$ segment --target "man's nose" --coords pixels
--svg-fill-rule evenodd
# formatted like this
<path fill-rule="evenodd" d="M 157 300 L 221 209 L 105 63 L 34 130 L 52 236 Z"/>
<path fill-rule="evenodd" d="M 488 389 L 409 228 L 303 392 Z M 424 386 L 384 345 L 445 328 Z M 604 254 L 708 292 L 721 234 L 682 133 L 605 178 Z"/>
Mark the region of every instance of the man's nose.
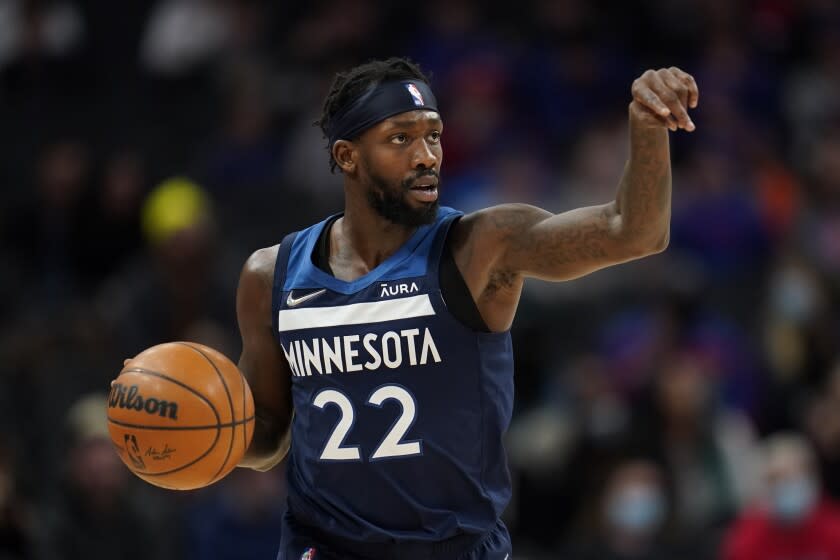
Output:
<path fill-rule="evenodd" d="M 414 155 L 413 167 L 418 168 L 424 168 L 433 169 L 437 167 L 438 161 L 439 159 L 432 147 L 424 138 L 418 144 L 418 148 L 415 150 Z"/>

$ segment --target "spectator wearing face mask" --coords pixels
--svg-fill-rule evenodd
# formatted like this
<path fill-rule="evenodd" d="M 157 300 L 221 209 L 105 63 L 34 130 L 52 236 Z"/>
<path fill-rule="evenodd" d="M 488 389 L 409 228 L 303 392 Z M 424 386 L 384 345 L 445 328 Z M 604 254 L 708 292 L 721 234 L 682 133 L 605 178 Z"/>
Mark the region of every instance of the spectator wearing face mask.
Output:
<path fill-rule="evenodd" d="M 764 445 L 763 462 L 764 494 L 758 504 L 744 512 L 734 523 L 724 544 L 722 555 L 723 560 L 797 560 L 801 559 L 840 560 L 840 508 L 823 494 L 816 470 L 813 449 L 803 437 L 793 434 L 779 434 L 770 437 Z"/>
<path fill-rule="evenodd" d="M 618 465 L 609 478 L 602 502 L 600 532 L 592 542 L 569 553 L 567 557 L 582 560 L 663 560 L 674 558 L 672 549 L 664 542 L 663 531 L 669 512 L 661 471 L 655 464 L 644 460 L 631 460 Z"/>

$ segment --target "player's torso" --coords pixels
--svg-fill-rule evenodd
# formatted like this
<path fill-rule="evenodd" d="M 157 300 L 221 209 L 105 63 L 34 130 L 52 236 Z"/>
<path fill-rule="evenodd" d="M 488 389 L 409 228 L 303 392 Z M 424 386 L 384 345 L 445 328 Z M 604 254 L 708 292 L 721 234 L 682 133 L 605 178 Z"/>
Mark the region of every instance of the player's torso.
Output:
<path fill-rule="evenodd" d="M 410 539 L 438 540 L 460 532 L 480 532 L 491 528 L 509 498 L 509 483 L 501 439 L 510 418 L 512 403 L 512 355 L 509 335 L 476 333 L 461 325 L 447 310 L 438 285 L 437 264 L 445 230 L 455 211 L 443 209 L 436 224 L 422 227 L 399 251 L 365 276 L 353 282 L 342 282 L 313 266 L 310 256 L 321 225 L 300 232 L 291 249 L 285 280 L 275 288 L 274 312 L 278 337 L 293 372 L 292 389 L 295 411 L 289 467 L 290 507 L 295 515 L 343 537 L 365 540 Z"/>

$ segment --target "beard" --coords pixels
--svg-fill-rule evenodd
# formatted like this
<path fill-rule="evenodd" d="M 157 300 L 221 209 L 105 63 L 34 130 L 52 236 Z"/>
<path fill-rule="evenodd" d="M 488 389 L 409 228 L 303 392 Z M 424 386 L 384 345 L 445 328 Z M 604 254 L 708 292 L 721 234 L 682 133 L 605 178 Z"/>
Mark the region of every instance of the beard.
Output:
<path fill-rule="evenodd" d="M 439 207 L 439 199 L 431 203 L 426 203 L 418 207 L 412 207 L 406 195 L 411 187 L 420 177 L 428 175 L 437 176 L 434 171 L 417 174 L 413 177 L 405 179 L 396 186 L 390 185 L 387 181 L 373 173 L 369 173 L 370 185 L 367 191 L 367 198 L 370 205 L 380 216 L 395 224 L 408 227 L 417 227 L 433 223 L 436 219 Z"/>

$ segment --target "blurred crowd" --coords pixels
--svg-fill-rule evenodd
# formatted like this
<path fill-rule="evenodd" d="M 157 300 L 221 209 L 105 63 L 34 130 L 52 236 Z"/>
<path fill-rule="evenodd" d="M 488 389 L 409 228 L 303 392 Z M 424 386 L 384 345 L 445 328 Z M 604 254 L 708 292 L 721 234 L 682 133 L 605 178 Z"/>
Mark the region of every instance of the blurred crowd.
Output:
<path fill-rule="evenodd" d="M 275 558 L 285 490 L 282 467 L 265 474 L 239 469 L 219 484 L 197 492 L 172 493 L 134 479 L 112 451 L 103 422 L 105 393 L 125 358 L 164 340 L 194 340 L 238 357 L 234 296 L 239 269 L 250 252 L 342 208 L 341 176 L 330 174 L 324 138 L 312 124 L 334 73 L 373 57 L 409 56 L 430 72 L 446 125 L 441 193 L 445 204 L 467 211 L 502 202 L 529 202 L 556 212 L 612 199 L 627 156 L 626 112 L 632 80 L 648 68 L 676 65 L 694 75 L 701 89 L 696 132 L 672 134 L 674 202 L 670 248 L 663 254 L 559 285 L 528 281 L 513 331 L 516 360 L 516 411 L 507 442 L 515 497 L 505 515 L 520 559 L 840 560 L 840 13 L 837 0 L 524 0 L 517 2 L 435 0 L 409 5 L 378 0 L 160 0 L 131 3 L 102 0 L 0 0 L 0 475 L 0 559 L 140 558 L 222 560 Z"/>

